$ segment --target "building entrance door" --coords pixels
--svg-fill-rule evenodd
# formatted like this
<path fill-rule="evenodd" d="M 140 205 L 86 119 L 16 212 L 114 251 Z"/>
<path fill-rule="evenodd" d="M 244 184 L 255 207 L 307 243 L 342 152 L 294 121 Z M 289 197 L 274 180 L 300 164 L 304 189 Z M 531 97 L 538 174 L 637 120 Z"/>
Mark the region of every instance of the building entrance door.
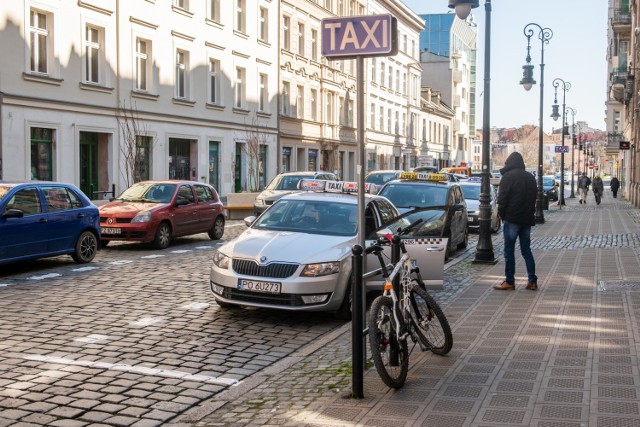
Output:
<path fill-rule="evenodd" d="M 98 134 L 91 132 L 80 132 L 80 189 L 91 199 L 97 198 L 97 194 L 92 194 L 92 190 L 94 192 L 98 191 Z"/>
<path fill-rule="evenodd" d="M 187 139 L 169 138 L 169 179 L 186 180 L 190 180 L 190 145 L 191 141 Z"/>

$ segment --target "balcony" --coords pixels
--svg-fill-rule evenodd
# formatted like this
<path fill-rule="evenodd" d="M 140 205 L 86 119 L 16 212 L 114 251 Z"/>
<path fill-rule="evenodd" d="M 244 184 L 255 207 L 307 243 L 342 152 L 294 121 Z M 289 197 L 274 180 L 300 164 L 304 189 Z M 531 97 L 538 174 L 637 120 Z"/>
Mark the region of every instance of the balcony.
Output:
<path fill-rule="evenodd" d="M 607 146 L 605 148 L 605 154 L 609 155 L 619 154 L 619 143 L 623 138 L 623 134 L 619 132 L 608 132 Z"/>
<path fill-rule="evenodd" d="M 631 15 L 628 8 L 613 8 L 611 15 L 611 23 L 614 33 L 620 34 L 629 32 L 631 28 Z"/>
<path fill-rule="evenodd" d="M 452 103 L 454 108 L 460 107 L 461 97 L 460 95 L 454 95 L 453 98 Z"/>
<path fill-rule="evenodd" d="M 462 82 L 462 70 L 458 68 L 456 68 L 452 70 L 452 78 L 453 82 L 457 84 Z"/>
<path fill-rule="evenodd" d="M 628 72 L 626 66 L 615 68 L 610 74 L 609 80 L 610 82 L 610 98 L 614 99 L 619 102 L 623 102 L 625 99 L 625 90 L 627 83 Z"/>

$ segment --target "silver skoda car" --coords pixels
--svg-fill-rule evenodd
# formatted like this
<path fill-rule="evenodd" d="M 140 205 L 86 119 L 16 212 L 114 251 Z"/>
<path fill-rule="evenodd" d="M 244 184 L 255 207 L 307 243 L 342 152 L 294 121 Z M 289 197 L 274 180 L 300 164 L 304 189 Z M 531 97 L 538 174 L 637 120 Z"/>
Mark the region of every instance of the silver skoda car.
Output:
<path fill-rule="evenodd" d="M 225 307 L 237 305 L 301 311 L 320 311 L 335 312 L 340 319 L 350 319 L 350 300 L 352 248 L 357 241 L 357 196 L 350 194 L 305 191 L 284 196 L 257 218 L 249 217 L 245 221 L 249 227 L 242 235 L 215 250 L 210 273 L 210 288 L 218 305 Z M 417 258 L 427 285 L 442 285 L 442 280 L 446 239 L 437 237 L 423 239 L 408 235 L 407 248 Z M 365 233 L 368 245 L 375 238 L 377 229 L 388 227 L 406 226 L 410 220 L 399 216 L 397 209 L 384 197 L 366 194 L 365 199 Z M 381 279 L 365 283 L 367 290 L 383 289 Z M 435 210 L 422 215 L 441 217 L 443 213 Z M 429 223 L 425 223 L 424 233 L 428 234 Z M 372 259 L 369 265 L 377 265 L 377 261 Z M 429 251 L 424 244 L 432 246 Z"/>

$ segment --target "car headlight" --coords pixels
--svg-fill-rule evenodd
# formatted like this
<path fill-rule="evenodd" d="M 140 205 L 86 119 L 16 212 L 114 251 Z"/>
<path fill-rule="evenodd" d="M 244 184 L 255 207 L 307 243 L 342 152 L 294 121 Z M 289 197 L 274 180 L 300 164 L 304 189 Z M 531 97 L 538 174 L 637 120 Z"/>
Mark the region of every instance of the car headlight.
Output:
<path fill-rule="evenodd" d="M 255 199 L 255 205 L 258 206 L 263 206 L 265 204 L 263 199 Z"/>
<path fill-rule="evenodd" d="M 218 250 L 214 250 L 213 257 L 213 263 L 219 268 L 224 269 L 228 269 L 229 267 L 229 263 L 230 257 L 229 257 Z"/>
<path fill-rule="evenodd" d="M 301 274 L 301 276 L 310 277 L 316 277 L 339 273 L 340 269 L 340 262 L 327 262 L 323 263 L 310 264 L 306 265 Z"/>
<path fill-rule="evenodd" d="M 152 215 L 150 211 L 146 211 L 140 213 L 133 218 L 131 222 L 134 223 L 138 223 L 151 222 L 152 218 Z"/>

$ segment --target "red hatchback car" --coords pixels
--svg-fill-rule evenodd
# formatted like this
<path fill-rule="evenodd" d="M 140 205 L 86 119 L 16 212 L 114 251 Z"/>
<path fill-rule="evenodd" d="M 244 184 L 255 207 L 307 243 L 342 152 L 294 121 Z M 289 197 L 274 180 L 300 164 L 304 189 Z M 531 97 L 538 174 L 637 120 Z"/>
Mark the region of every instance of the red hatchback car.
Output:
<path fill-rule="evenodd" d="M 114 240 L 129 241 L 152 242 L 155 248 L 163 249 L 169 246 L 173 237 L 189 235 L 207 232 L 212 241 L 223 237 L 225 224 L 224 209 L 215 188 L 207 184 L 191 181 L 163 180 L 165 181 L 145 181 L 134 184 L 117 197 L 106 204 L 99 207 L 102 246 L 106 246 L 109 242 Z"/>

